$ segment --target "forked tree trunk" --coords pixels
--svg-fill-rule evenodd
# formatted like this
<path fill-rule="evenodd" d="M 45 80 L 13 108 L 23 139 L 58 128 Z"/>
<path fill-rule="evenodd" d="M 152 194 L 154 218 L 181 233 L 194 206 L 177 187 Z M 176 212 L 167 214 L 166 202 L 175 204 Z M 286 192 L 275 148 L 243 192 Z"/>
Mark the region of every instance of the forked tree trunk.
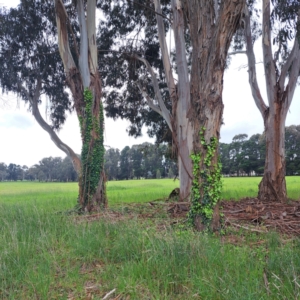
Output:
<path fill-rule="evenodd" d="M 269 106 L 267 106 L 260 92 L 256 75 L 256 66 L 250 20 L 250 14 L 246 5 L 244 18 L 245 22 L 245 30 L 246 50 L 249 68 L 248 72 L 249 76 L 249 82 L 254 100 L 262 116 L 264 121 L 266 145 L 266 156 L 264 174 L 259 186 L 258 198 L 265 201 L 274 201 L 283 202 L 287 201 L 287 194 L 285 176 L 285 124 L 286 116 L 292 101 L 299 74 L 300 66 L 300 53 L 298 39 L 295 38 L 293 47 L 285 62 L 278 67 L 278 53 L 273 58 L 271 26 L 271 9 L 269 0 L 263 0 L 262 3 L 263 20 L 262 25 L 262 42 L 266 88 Z"/>
<path fill-rule="evenodd" d="M 285 125 L 286 113 L 281 101 L 274 101 L 274 104 L 269 108 L 272 108 L 264 118 L 266 147 L 266 156 L 264 174 L 259 186 L 258 198 L 265 201 L 270 201 L 287 202 L 287 195 L 285 175 L 286 171 L 285 166 Z"/>
<path fill-rule="evenodd" d="M 98 65 L 97 56 L 95 16 L 96 0 L 89 0 L 85 5 L 83 0 L 78 0 L 76 5 L 80 30 L 80 52 L 75 43 L 75 48 L 78 58 L 78 66 L 75 64 L 73 56 L 70 50 L 68 32 L 68 17 L 62 0 L 54 0 L 58 32 L 58 41 L 60 54 L 63 62 L 66 74 L 66 80 L 74 98 L 74 104 L 79 121 L 81 131 L 82 145 L 81 160 L 82 164 L 79 179 L 79 206 L 82 211 L 93 211 L 98 210 L 107 206 L 107 200 L 105 190 L 104 155 L 103 135 L 104 123 L 103 109 L 101 99 L 101 83 L 100 76 L 97 69 Z"/>

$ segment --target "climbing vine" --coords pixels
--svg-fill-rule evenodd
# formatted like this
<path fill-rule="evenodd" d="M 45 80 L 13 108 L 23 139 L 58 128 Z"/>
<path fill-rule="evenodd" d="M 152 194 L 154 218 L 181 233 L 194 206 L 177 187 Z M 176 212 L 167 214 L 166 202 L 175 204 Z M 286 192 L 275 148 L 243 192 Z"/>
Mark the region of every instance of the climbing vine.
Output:
<path fill-rule="evenodd" d="M 188 216 L 189 221 L 191 225 L 195 225 L 195 221 L 196 217 L 200 217 L 203 225 L 208 226 L 212 221 L 215 207 L 220 199 L 222 187 L 221 174 L 221 170 L 222 166 L 219 160 L 215 165 L 212 165 L 212 160 L 217 149 L 218 141 L 216 137 L 212 137 L 209 144 L 205 140 L 204 135 L 206 128 L 202 127 L 200 134 L 200 142 L 204 150 L 205 154 L 203 161 L 203 167 L 200 166 L 201 160 L 201 153 L 192 154 L 191 158 L 193 165 L 193 177 L 192 188 L 191 207 Z"/>
<path fill-rule="evenodd" d="M 100 103 L 99 116 L 93 115 L 93 94 L 87 87 L 84 91 L 84 98 L 85 108 L 84 117 L 80 117 L 79 120 L 83 142 L 81 155 L 82 165 L 82 185 L 81 187 L 84 199 L 80 203 L 85 207 L 89 206 L 93 196 L 96 192 L 99 182 L 104 162 L 104 153 L 103 136 L 104 120 L 102 103 Z"/>

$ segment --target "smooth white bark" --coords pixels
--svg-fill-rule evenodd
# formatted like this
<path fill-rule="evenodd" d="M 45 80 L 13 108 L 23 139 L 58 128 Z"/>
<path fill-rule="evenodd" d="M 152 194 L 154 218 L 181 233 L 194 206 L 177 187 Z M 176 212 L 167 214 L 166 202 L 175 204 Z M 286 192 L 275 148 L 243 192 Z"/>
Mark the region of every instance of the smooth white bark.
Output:
<path fill-rule="evenodd" d="M 79 63 L 79 67 L 82 78 L 84 88 L 88 88 L 90 85 L 90 73 L 88 61 L 89 57 L 88 36 L 87 27 L 84 8 L 83 0 L 77 0 L 77 8 L 78 18 L 80 26 L 80 50 Z"/>

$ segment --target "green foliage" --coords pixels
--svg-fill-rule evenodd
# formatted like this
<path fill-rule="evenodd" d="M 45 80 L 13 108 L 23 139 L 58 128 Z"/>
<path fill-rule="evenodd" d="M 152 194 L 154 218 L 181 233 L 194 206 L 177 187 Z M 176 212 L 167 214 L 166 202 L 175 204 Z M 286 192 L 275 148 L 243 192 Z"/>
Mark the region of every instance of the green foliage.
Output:
<path fill-rule="evenodd" d="M 57 36 L 56 24 L 54 25 L 55 19 L 53 16 L 53 3 L 40 0 L 23 0 L 18 2 L 18 7 L 5 10 L 1 4 L 0 19 L 0 86 L 2 92 L 11 92 L 18 96 L 25 103 L 34 102 L 37 100 L 34 95 L 44 95 L 47 97 L 40 97 L 37 102 L 40 103 L 46 99 L 52 104 L 48 105 L 50 125 L 54 129 L 60 129 L 66 118 L 66 112 L 72 109 L 72 102 L 69 95 L 66 91 L 64 83 L 66 79 L 62 61 L 58 51 L 56 42 Z"/>
<path fill-rule="evenodd" d="M 204 137 L 205 127 L 202 127 L 200 134 L 200 142 L 205 151 L 205 157 L 203 158 L 204 168 L 201 170 L 201 154 L 199 153 L 190 155 L 193 165 L 193 177 L 192 188 L 191 207 L 188 215 L 189 221 L 194 226 L 196 217 L 200 217 L 203 224 L 207 226 L 212 221 L 214 209 L 220 199 L 222 190 L 221 172 L 222 166 L 220 161 L 215 165 L 211 164 L 217 149 L 218 141 L 216 137 L 212 137 L 209 144 L 206 142 Z"/>
<path fill-rule="evenodd" d="M 84 91 L 85 113 L 84 118 L 79 118 L 83 140 L 83 143 L 81 155 L 82 165 L 82 188 L 84 199 L 84 207 L 88 205 L 90 202 L 97 189 L 101 173 L 103 169 L 104 159 L 103 131 L 104 122 L 103 109 L 101 102 L 100 107 L 99 116 L 94 116 L 92 107 L 93 103 L 93 94 L 87 87 Z M 92 140 L 92 134 L 98 136 Z"/>

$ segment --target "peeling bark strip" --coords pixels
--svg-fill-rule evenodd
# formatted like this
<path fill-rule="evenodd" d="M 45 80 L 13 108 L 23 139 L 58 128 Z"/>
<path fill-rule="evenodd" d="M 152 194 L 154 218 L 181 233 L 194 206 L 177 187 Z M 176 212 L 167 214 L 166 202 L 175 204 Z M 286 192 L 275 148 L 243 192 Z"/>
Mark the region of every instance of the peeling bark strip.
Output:
<path fill-rule="evenodd" d="M 191 83 L 191 108 L 189 114 L 190 120 L 193 125 L 194 130 L 193 135 L 193 149 L 195 154 L 201 153 L 201 158 L 199 164 L 200 170 L 206 170 L 204 159 L 207 155 L 208 149 L 201 144 L 199 134 L 201 128 L 205 128 L 204 140 L 208 145 L 213 138 L 219 139 L 222 120 L 223 108 L 222 94 L 223 90 L 223 77 L 230 43 L 240 21 L 243 9 L 245 4 L 245 0 L 238 0 L 234 1 L 228 0 L 222 1 L 218 10 L 216 10 L 215 2 L 211 0 L 187 0 L 188 9 L 188 13 L 193 51 L 192 56 Z M 212 170 L 218 163 L 218 154 L 216 151 L 211 159 L 210 169 Z M 200 199 L 204 198 L 204 190 L 201 175 L 199 179 L 200 195 Z M 219 226 L 216 213 L 215 213 L 212 222 L 215 231 Z M 201 216 L 195 216 L 194 222 L 201 229 L 200 223 L 202 223 Z"/>
<path fill-rule="evenodd" d="M 79 70 L 76 66 L 69 47 L 67 26 L 68 22 L 68 17 L 62 0 L 54 0 L 57 24 L 59 49 L 66 73 L 67 83 L 73 95 L 74 104 L 80 125 L 82 142 L 82 167 L 79 179 L 79 202 L 80 208 L 84 211 L 98 210 L 107 206 L 107 201 L 105 189 L 105 177 L 103 169 L 104 158 L 103 131 L 104 125 L 101 98 L 101 85 L 100 76 L 97 70 L 97 50 L 95 40 L 96 33 L 95 18 L 96 0 L 89 0 L 87 3 L 87 10 L 85 13 L 83 0 L 77 0 L 77 7 L 78 20 L 80 27 L 80 48 L 78 61 L 79 65 Z"/>
<path fill-rule="evenodd" d="M 245 9 L 245 30 L 246 52 L 248 60 L 249 76 L 249 82 L 254 100 L 263 118 L 265 130 L 266 148 L 266 158 L 263 178 L 259 185 L 259 190 L 258 197 L 263 201 L 268 201 L 287 202 L 287 196 L 285 174 L 285 122 L 288 110 L 292 101 L 300 68 L 300 53 L 298 41 L 295 38 L 292 50 L 285 63 L 281 68 L 281 72 L 279 72 L 280 67 L 276 65 L 279 53 L 273 57 L 271 38 L 270 15 L 270 0 L 264 0 L 262 4 L 263 12 L 263 18 L 262 27 L 263 35 L 262 42 L 266 88 L 269 107 L 262 97 L 260 91 L 257 81 L 256 72 L 255 57 L 253 49 L 251 28 L 250 25 L 250 16 L 247 6 Z M 289 79 L 287 85 L 285 83 L 289 71 Z"/>

